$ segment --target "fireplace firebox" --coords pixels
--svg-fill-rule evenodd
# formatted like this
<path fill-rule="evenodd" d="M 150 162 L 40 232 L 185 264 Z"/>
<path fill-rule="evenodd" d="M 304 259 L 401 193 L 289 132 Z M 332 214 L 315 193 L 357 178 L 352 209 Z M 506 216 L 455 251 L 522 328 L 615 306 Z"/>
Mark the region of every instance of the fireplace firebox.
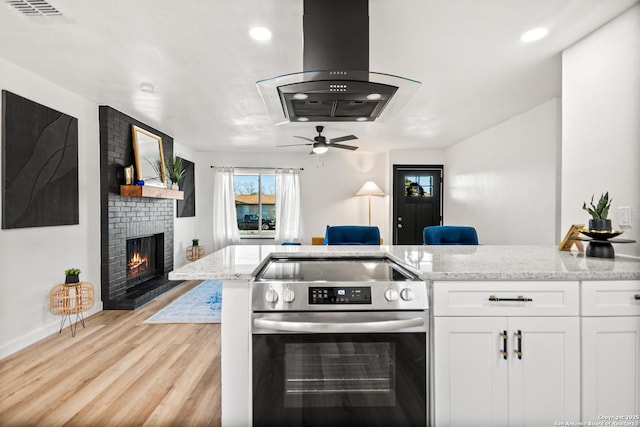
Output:
<path fill-rule="evenodd" d="M 126 269 L 127 273 L 126 277 L 127 289 L 164 274 L 164 233 L 130 239 L 126 240 L 126 258 L 127 262 Z"/>

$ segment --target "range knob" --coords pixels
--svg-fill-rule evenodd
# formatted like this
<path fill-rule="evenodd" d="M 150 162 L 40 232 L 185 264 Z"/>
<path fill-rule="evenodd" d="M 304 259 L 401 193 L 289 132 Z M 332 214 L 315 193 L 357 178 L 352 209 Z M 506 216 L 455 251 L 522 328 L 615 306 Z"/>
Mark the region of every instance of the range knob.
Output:
<path fill-rule="evenodd" d="M 269 288 L 265 294 L 265 300 L 270 303 L 276 303 L 278 300 L 278 294 L 276 290 L 271 287 L 269 287 Z"/>
<path fill-rule="evenodd" d="M 288 303 L 291 303 L 295 298 L 295 294 L 293 290 L 289 288 L 286 288 L 283 293 L 283 300 Z"/>
<path fill-rule="evenodd" d="M 400 297 L 405 301 L 412 301 L 414 297 L 414 293 L 413 293 L 412 289 L 408 288 L 403 288 L 400 293 Z"/>
<path fill-rule="evenodd" d="M 385 290 L 384 295 L 385 299 L 390 302 L 395 301 L 398 299 L 398 291 L 392 288 L 389 288 Z"/>

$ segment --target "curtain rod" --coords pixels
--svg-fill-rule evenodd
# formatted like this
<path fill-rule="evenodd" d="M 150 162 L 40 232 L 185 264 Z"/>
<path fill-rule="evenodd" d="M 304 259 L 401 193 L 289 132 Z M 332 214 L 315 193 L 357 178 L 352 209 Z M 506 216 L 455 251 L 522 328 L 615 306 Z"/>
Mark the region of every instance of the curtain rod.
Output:
<path fill-rule="evenodd" d="M 285 169 L 296 170 L 304 170 L 304 168 L 300 168 L 282 167 L 242 167 L 224 166 L 220 166 L 210 165 L 210 168 L 217 168 L 215 167 L 223 168 L 244 169 L 273 169 L 275 170 L 280 169 L 287 170 Z"/>

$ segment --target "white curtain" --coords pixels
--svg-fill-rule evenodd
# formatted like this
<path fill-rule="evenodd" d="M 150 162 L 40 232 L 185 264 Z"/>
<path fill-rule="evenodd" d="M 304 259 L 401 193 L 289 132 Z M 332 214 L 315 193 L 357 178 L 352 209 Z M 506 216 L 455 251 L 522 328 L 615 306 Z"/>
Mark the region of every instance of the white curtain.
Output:
<path fill-rule="evenodd" d="M 232 244 L 236 244 L 240 242 L 240 237 L 237 222 L 234 193 L 234 172 L 233 168 L 216 168 L 214 180 L 213 201 L 213 251 L 217 250 Z"/>
<path fill-rule="evenodd" d="M 276 218 L 276 230 L 275 239 L 276 243 L 291 242 L 298 241 L 299 237 L 300 219 L 300 195 L 299 170 L 276 170 L 276 202 L 275 206 Z"/>

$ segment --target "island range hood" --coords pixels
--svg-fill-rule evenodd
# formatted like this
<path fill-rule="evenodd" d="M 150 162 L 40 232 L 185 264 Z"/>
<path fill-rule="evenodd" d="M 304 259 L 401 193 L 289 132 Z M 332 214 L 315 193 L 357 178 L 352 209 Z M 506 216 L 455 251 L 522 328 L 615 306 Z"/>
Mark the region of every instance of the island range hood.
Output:
<path fill-rule="evenodd" d="M 304 0 L 303 30 L 304 34 L 303 57 L 303 72 L 293 73 L 258 81 L 257 86 L 274 124 L 293 122 L 320 122 L 373 121 L 393 115 L 420 87 L 420 82 L 388 74 L 369 71 L 369 29 L 368 0 Z"/>

